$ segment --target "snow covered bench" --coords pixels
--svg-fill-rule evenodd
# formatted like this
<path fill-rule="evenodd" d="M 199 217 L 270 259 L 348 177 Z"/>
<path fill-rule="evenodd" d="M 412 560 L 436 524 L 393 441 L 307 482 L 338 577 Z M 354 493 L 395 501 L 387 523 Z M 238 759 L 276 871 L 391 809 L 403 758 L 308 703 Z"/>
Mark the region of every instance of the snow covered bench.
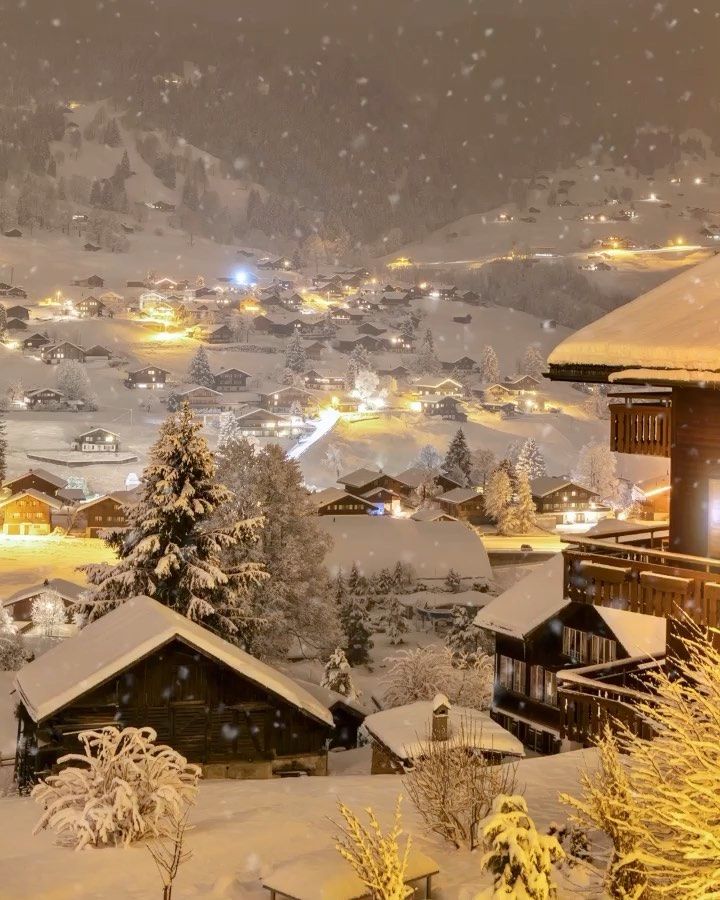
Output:
<path fill-rule="evenodd" d="M 281 897 L 290 900 L 362 900 L 371 896 L 367 888 L 344 859 L 335 851 L 329 850 L 310 854 L 278 866 L 263 880 L 263 887 L 270 892 L 270 900 L 276 900 Z M 437 863 L 431 858 L 411 847 L 409 855 L 405 882 L 412 888 L 415 882 L 424 883 L 424 897 L 431 898 L 432 877 L 440 872 Z M 407 897 L 416 895 L 413 890 Z"/>

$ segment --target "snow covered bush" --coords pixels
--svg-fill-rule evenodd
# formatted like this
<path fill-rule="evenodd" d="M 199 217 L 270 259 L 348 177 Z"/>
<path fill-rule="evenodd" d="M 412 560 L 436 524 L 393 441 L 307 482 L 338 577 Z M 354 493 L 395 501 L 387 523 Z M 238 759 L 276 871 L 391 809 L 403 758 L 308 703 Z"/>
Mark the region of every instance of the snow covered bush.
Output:
<path fill-rule="evenodd" d="M 572 807 L 575 812 L 573 819 L 581 826 L 599 829 L 610 838 L 613 850 L 605 872 L 604 882 L 607 893 L 614 900 L 639 900 L 648 896 L 646 868 L 640 860 L 641 812 L 633 801 L 629 772 L 620 755 L 617 742 L 607 724 L 602 737 L 598 742 L 600 769 L 581 773 L 580 780 L 583 791 L 582 798 L 576 799 L 564 794 L 560 794 L 561 801 Z"/>
<path fill-rule="evenodd" d="M 387 706 L 397 706 L 422 700 L 431 700 L 438 693 L 444 693 L 453 704 L 478 709 L 487 709 L 491 699 L 494 674 L 494 659 L 482 654 L 471 654 L 456 652 L 443 645 L 433 644 L 424 647 L 399 651 L 397 655 L 388 659 L 390 666 L 383 680 L 386 686 L 384 697 Z"/>
<path fill-rule="evenodd" d="M 564 853 L 555 837 L 539 834 L 528 812 L 527 805 L 523 797 L 504 795 L 496 798 L 490 815 L 483 826 L 483 836 L 487 850 L 481 861 L 481 867 L 494 875 L 494 888 L 478 895 L 476 900 L 485 900 L 514 897 L 518 900 L 551 900 L 558 895 L 553 880 L 553 864 L 563 859 Z"/>
<path fill-rule="evenodd" d="M 428 828 L 458 848 L 465 846 L 472 850 L 477 847 L 479 826 L 490 810 L 497 796 L 511 793 L 515 788 L 516 769 L 512 766 L 494 764 L 471 749 L 480 743 L 480 737 L 471 723 L 461 720 L 457 733 L 452 741 L 426 741 L 413 766 L 405 775 L 405 783 L 409 795 Z"/>
<path fill-rule="evenodd" d="M 341 833 L 336 839 L 336 848 L 341 855 L 352 867 L 360 879 L 368 888 L 373 900 L 403 900 L 408 894 L 405 878 L 411 841 L 408 835 L 403 850 L 398 839 L 402 833 L 400 809 L 401 801 L 398 797 L 393 827 L 385 834 L 372 809 L 367 809 L 369 825 L 365 827 L 353 812 L 343 804 L 338 805 L 344 824 L 336 824 Z"/>
<path fill-rule="evenodd" d="M 355 699 L 358 695 L 352 679 L 352 672 L 351 667 L 342 649 L 336 647 L 325 666 L 321 686 L 340 694 L 349 699 Z"/>
<path fill-rule="evenodd" d="M 403 635 L 408 631 L 408 626 L 403 606 L 396 597 L 391 597 L 382 618 L 382 620 L 390 645 L 397 645 L 403 643 Z"/>
<path fill-rule="evenodd" d="M 17 671 L 28 661 L 29 655 L 25 648 L 21 638 L 17 632 L 17 627 L 6 608 L 0 606 L 0 671 Z"/>
<path fill-rule="evenodd" d="M 41 593 L 33 600 L 31 608 L 31 619 L 34 625 L 43 636 L 50 637 L 57 637 L 60 633 L 61 627 L 66 621 L 66 610 L 64 602 L 57 592 L 50 590 Z"/>
<path fill-rule="evenodd" d="M 145 837 L 162 837 L 172 834 L 175 823 L 195 798 L 201 769 L 168 746 L 155 744 L 156 732 L 150 727 L 120 729 L 111 725 L 98 731 L 81 732 L 78 736 L 85 752 L 81 754 L 68 754 L 58 759 L 60 764 L 70 764 L 34 787 L 31 795 L 45 809 L 33 833 L 49 828 L 56 832 L 61 843 L 81 849 L 87 846 L 125 845 Z"/>

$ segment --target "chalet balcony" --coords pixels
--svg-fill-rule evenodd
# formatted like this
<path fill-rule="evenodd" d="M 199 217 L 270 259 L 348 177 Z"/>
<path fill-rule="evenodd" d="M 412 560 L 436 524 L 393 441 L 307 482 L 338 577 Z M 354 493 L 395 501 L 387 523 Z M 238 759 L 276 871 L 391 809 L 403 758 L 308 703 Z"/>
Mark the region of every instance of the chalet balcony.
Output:
<path fill-rule="evenodd" d="M 621 535 L 616 535 L 617 540 L 575 539 L 564 551 L 564 596 L 571 601 L 618 608 L 644 614 L 676 619 L 682 618 L 681 610 L 699 625 L 720 628 L 720 560 L 674 553 L 666 550 L 667 526 L 648 526 L 643 536 L 635 534 L 633 543 L 621 542 Z"/>
<path fill-rule="evenodd" d="M 623 398 L 623 403 L 610 403 L 610 446 L 613 451 L 638 455 L 646 455 L 666 458 L 670 456 L 671 437 L 671 405 L 670 394 L 666 392 L 649 392 L 645 393 L 626 393 L 609 395 L 611 399 Z"/>
<path fill-rule="evenodd" d="M 633 733 L 647 739 L 652 738 L 652 730 L 637 710 L 638 701 L 647 700 L 650 695 L 648 682 L 652 674 L 663 665 L 663 660 L 640 659 L 623 659 L 623 660 L 558 672 L 558 702 L 560 710 L 560 738 L 587 745 L 600 735 L 607 724 L 615 731 L 620 723 Z"/>

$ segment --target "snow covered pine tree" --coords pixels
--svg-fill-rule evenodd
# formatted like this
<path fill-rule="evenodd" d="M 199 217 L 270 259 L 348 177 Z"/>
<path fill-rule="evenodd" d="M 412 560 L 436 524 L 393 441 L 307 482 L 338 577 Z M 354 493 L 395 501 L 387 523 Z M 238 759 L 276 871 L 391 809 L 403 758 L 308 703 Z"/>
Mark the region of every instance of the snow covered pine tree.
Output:
<path fill-rule="evenodd" d="M 213 527 L 209 521 L 216 511 L 231 501 L 233 493 L 215 480 L 215 465 L 201 430 L 188 405 L 184 404 L 178 413 L 171 414 L 162 425 L 158 439 L 149 452 L 150 462 L 143 474 L 141 502 L 126 511 L 127 531 L 111 533 L 107 542 L 119 555 L 117 564 L 88 565 L 84 570 L 94 589 L 76 605 L 87 622 L 92 621 L 134 596 L 145 594 L 230 639 L 242 640 L 243 631 L 253 623 L 248 603 L 248 589 L 268 577 L 262 565 L 246 560 L 230 569 L 223 569 L 222 555 L 229 547 L 254 545 L 261 519 L 240 519 L 225 527 Z"/>

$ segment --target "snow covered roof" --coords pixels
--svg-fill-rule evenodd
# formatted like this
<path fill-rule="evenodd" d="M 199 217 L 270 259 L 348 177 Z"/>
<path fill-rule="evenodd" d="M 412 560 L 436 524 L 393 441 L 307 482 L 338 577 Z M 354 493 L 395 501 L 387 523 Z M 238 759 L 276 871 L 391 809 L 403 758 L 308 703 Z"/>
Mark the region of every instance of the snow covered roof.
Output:
<path fill-rule="evenodd" d="M 564 597 L 563 580 L 564 563 L 563 556 L 559 553 L 533 569 L 530 573 L 490 602 L 477 614 L 474 624 L 478 627 L 517 638 L 522 639 L 549 618 L 555 615 L 570 602 Z"/>
<path fill-rule="evenodd" d="M 434 701 L 418 701 L 413 703 L 380 711 L 367 717 L 364 723 L 366 730 L 401 760 L 412 760 L 422 754 L 430 736 Z M 472 737 L 474 749 L 524 757 L 523 744 L 508 731 L 491 719 L 489 713 L 464 707 L 450 706 L 448 727 L 449 740 L 457 743 L 461 726 L 463 725 L 466 737 Z"/>
<path fill-rule="evenodd" d="M 42 468 L 30 468 L 16 477 L 7 480 L 4 484 L 7 487 L 30 475 L 33 475 L 58 487 L 65 487 L 67 484 L 67 479 L 50 472 Z"/>
<path fill-rule="evenodd" d="M 56 578 L 45 581 L 17 591 L 1 602 L 3 606 L 13 605 L 23 600 L 28 599 L 46 591 L 53 591 L 60 595 L 63 599 L 70 600 L 77 600 L 85 589 L 82 585 L 64 579 Z"/>
<path fill-rule="evenodd" d="M 418 522 L 434 522 L 442 519 L 456 521 L 458 520 L 442 509 L 435 507 L 421 507 L 412 514 L 411 519 Z"/>
<path fill-rule="evenodd" d="M 452 567 L 461 577 L 491 579 L 492 572 L 485 547 L 479 537 L 462 522 L 420 522 L 407 518 L 359 515 L 355 516 L 322 516 L 318 521 L 319 526 L 333 537 L 333 544 L 325 559 L 326 568 L 334 574 L 341 570 L 348 573 L 354 561 L 364 574 L 370 575 L 384 568 L 393 568 L 398 561 L 412 566 L 418 578 L 445 578 Z"/>
<path fill-rule="evenodd" d="M 56 498 L 32 488 L 28 488 L 13 494 L 4 500 L 0 500 L 0 508 L 14 502 L 23 497 L 29 497 L 45 504 L 55 510 L 62 508 L 63 502 Z"/>
<path fill-rule="evenodd" d="M 351 699 L 339 693 L 312 682 L 301 679 L 294 679 L 302 688 L 313 696 L 325 707 L 330 710 L 337 705 L 343 705 L 355 712 L 364 719 L 368 715 L 368 708 L 357 698 Z"/>
<path fill-rule="evenodd" d="M 119 607 L 84 628 L 76 635 L 57 645 L 24 667 L 16 675 L 15 684 L 24 705 L 34 721 L 39 722 L 174 639 L 179 639 L 302 710 L 319 721 L 332 725 L 333 719 L 328 709 L 290 678 L 227 642 L 200 625 L 146 596 L 138 596 L 128 600 Z"/>
<path fill-rule="evenodd" d="M 667 620 L 662 617 L 647 615 L 609 607 L 595 606 L 595 610 L 615 636 L 630 658 L 640 657 L 647 655 L 657 658 L 664 655 L 666 651 L 666 632 Z"/>
<path fill-rule="evenodd" d="M 361 497 L 356 496 L 340 488 L 330 487 L 310 495 L 310 499 L 314 507 L 319 509 L 331 503 L 335 503 L 347 498 L 365 505 L 370 509 L 374 508 L 372 503 Z"/>
<path fill-rule="evenodd" d="M 341 476 L 337 479 L 338 483 L 351 487 L 362 488 L 371 481 L 379 477 L 382 473 L 378 470 L 373 470 L 366 468 L 360 468 L 351 472 Z"/>
<path fill-rule="evenodd" d="M 479 492 L 471 488 L 456 487 L 458 488 L 453 488 L 439 496 L 438 499 L 446 502 L 459 504 L 475 498 L 481 496 Z"/>
<path fill-rule="evenodd" d="M 532 479 L 530 483 L 533 496 L 543 497 L 566 486 L 580 487 L 584 490 L 589 490 L 565 477 L 559 476 L 542 476 L 537 478 Z M 589 493 L 596 493 L 591 491 Z"/>
<path fill-rule="evenodd" d="M 399 595 L 397 599 L 401 605 L 414 609 L 446 609 L 458 607 L 464 607 L 470 609 L 479 609 L 488 605 L 495 598 L 489 594 L 473 590 L 467 590 L 453 593 L 446 591 L 419 591 L 412 593 Z"/>
<path fill-rule="evenodd" d="M 661 378 L 667 382 L 686 382 L 707 381 L 710 374 L 717 380 L 720 367 L 720 256 L 715 256 L 707 261 L 682 273 L 590 324 L 564 340 L 551 352 L 548 361 L 551 366 L 584 365 L 638 370 L 631 377 L 638 380 Z M 623 380 L 617 374 L 615 380 Z"/>

